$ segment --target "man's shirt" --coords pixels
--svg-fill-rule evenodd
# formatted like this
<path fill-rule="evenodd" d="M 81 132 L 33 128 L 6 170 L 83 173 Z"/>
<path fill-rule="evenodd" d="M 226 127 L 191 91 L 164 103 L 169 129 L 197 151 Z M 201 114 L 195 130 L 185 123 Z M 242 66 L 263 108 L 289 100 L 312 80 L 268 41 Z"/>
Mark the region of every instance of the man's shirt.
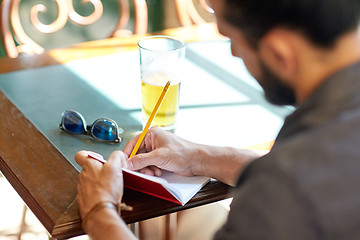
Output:
<path fill-rule="evenodd" d="M 295 110 L 291 115 L 287 117 L 270 153 L 254 161 L 244 170 L 239 179 L 227 222 L 215 235 L 215 239 L 242 239 L 247 240 L 286 239 L 290 240 L 333 239 L 360 240 L 360 63 L 357 63 L 332 75 L 312 94 L 310 98 Z"/>

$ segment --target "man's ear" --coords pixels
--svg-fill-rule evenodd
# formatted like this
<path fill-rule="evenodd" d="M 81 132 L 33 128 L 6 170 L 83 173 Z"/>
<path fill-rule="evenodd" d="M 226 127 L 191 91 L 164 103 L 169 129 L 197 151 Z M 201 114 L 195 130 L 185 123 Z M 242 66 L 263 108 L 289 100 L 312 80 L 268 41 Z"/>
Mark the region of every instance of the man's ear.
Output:
<path fill-rule="evenodd" d="M 294 44 L 294 38 L 293 33 L 284 29 L 273 29 L 266 34 L 259 42 L 259 50 L 260 58 L 263 60 L 264 64 L 280 77 L 285 80 L 292 79 L 296 73 L 298 68 L 298 62 L 297 55 L 296 44 Z"/>

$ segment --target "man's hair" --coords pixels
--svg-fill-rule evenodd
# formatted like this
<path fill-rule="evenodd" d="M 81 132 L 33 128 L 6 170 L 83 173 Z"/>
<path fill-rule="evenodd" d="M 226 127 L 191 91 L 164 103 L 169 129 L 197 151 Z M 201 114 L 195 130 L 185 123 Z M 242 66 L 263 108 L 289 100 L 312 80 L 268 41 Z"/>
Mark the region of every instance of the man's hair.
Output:
<path fill-rule="evenodd" d="M 259 40 L 270 30 L 275 27 L 282 27 L 298 31 L 303 34 L 316 45 L 326 48 L 331 48 L 335 43 L 338 38 L 344 34 L 354 30 L 358 27 L 360 16 L 360 0 L 225 0 L 224 17 L 228 23 L 238 28 L 244 33 L 247 40 L 253 47 L 257 46 Z"/>

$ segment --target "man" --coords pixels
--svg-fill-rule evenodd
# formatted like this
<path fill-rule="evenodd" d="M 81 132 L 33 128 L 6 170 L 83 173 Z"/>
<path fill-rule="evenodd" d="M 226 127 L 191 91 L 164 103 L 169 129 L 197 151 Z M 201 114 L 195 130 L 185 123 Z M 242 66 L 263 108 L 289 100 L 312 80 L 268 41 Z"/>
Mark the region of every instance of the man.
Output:
<path fill-rule="evenodd" d="M 360 191 L 358 185 L 360 181 L 360 73 L 360 36 L 358 28 L 360 13 L 360 0 L 211 0 L 217 18 L 219 31 L 230 38 L 233 55 L 242 58 L 250 73 L 258 80 L 270 102 L 281 105 L 288 104 L 296 105 L 297 109 L 285 121 L 272 149 L 267 155 L 260 157 L 251 152 L 232 148 L 216 148 L 192 143 L 157 128 L 152 128 L 147 135 L 137 155 L 128 159 L 137 139 L 130 140 L 123 152 L 114 152 L 104 166 L 88 158 L 85 150 L 76 154 L 76 160 L 84 168 L 79 178 L 78 196 L 82 217 L 86 218 L 85 230 L 95 239 L 129 239 L 134 238 L 116 212 L 109 207 L 102 207 L 94 212 L 93 207 L 104 201 L 116 201 L 122 197 L 122 181 L 121 164 L 126 164 L 130 168 L 150 174 L 161 175 L 161 169 L 170 170 L 185 176 L 206 175 L 237 187 L 227 222 L 215 235 L 214 239 L 360 239 Z M 93 214 L 88 219 L 89 211 Z"/>

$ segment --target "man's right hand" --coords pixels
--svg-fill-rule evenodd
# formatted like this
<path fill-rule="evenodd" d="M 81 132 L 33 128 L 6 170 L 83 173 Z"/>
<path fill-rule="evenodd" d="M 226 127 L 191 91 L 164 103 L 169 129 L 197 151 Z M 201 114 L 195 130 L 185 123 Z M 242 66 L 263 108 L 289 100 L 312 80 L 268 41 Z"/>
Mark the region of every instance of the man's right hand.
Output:
<path fill-rule="evenodd" d="M 161 176 L 161 169 L 167 170 L 185 176 L 201 175 L 211 177 L 230 185 L 235 185 L 240 173 L 248 164 L 260 155 L 252 151 L 239 149 L 228 147 L 219 147 L 197 144 L 183 139 L 171 133 L 165 131 L 159 128 L 154 127 L 149 130 L 142 143 L 136 155 L 128 159 L 128 168 L 150 175 Z M 125 147 L 124 151 L 129 157 L 139 137 L 132 138 Z"/>
<path fill-rule="evenodd" d="M 192 161 L 198 148 L 196 144 L 183 139 L 173 134 L 156 127 L 150 128 L 143 141 L 136 155 L 129 159 L 128 160 L 128 167 L 133 170 L 137 170 L 146 174 L 160 176 L 161 174 L 161 169 L 171 171 L 184 176 L 191 176 L 195 175 L 194 170 L 194 165 L 197 161 Z M 128 142 L 128 143 L 125 147 L 124 151 L 129 157 L 139 137 L 139 135 Z"/>

